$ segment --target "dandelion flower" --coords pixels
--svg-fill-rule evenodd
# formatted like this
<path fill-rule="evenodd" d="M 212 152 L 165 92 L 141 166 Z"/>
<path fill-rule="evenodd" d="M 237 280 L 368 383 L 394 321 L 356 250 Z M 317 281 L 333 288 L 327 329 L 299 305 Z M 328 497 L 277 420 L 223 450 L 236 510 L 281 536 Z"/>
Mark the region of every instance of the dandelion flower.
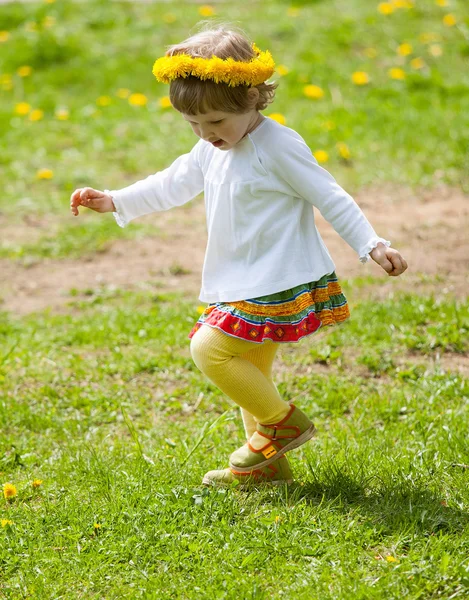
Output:
<path fill-rule="evenodd" d="M 286 119 L 284 115 L 280 113 L 273 113 L 269 115 L 266 115 L 282 125 L 286 125 Z"/>
<path fill-rule="evenodd" d="M 455 25 L 457 21 L 456 20 L 455 16 L 452 14 L 448 14 L 443 17 L 443 22 L 446 26 L 451 27 Z"/>
<path fill-rule="evenodd" d="M 441 56 L 443 53 L 442 47 L 440 45 L 436 44 L 432 44 L 429 48 L 429 52 L 432 56 L 437 57 Z"/>
<path fill-rule="evenodd" d="M 13 521 L 12 521 L 8 519 L 1 519 L 0 522 L 2 527 L 6 527 L 8 525 L 12 525 L 14 524 Z"/>
<path fill-rule="evenodd" d="M 199 9 L 199 14 L 205 17 L 209 17 L 214 15 L 215 11 L 213 7 L 209 5 L 202 5 Z"/>
<path fill-rule="evenodd" d="M 275 518 L 275 523 L 279 523 L 281 520 L 281 518 L 278 514 Z"/>
<path fill-rule="evenodd" d="M 448 6 L 448 1 L 446 0 L 435 0 L 435 2 L 438 6 L 443 7 Z"/>
<path fill-rule="evenodd" d="M 400 68 L 393 68 L 389 69 L 388 74 L 391 79 L 400 80 L 404 80 L 406 76 L 406 74 L 404 70 Z"/>
<path fill-rule="evenodd" d="M 205 306 L 201 305 L 200 304 L 197 308 L 197 313 L 199 314 L 203 314 L 206 308 Z"/>
<path fill-rule="evenodd" d="M 395 8 L 412 8 L 414 3 L 409 0 L 393 0 L 392 3 Z"/>
<path fill-rule="evenodd" d="M 42 180 L 48 179 L 52 179 L 53 177 L 53 171 L 49 169 L 45 168 L 41 168 L 43 169 L 39 169 L 36 173 L 36 178 Z"/>
<path fill-rule="evenodd" d="M 394 7 L 391 3 L 387 2 L 383 2 L 379 4 L 377 8 L 380 13 L 384 15 L 388 15 L 393 13 L 394 11 Z"/>
<path fill-rule="evenodd" d="M 68 109 L 64 108 L 61 108 L 56 110 L 55 115 L 58 120 L 68 120 L 69 116 L 69 112 Z"/>
<path fill-rule="evenodd" d="M 386 557 L 386 561 L 390 563 L 397 562 L 399 561 L 395 558 L 395 557 L 391 555 L 387 555 Z"/>
<path fill-rule="evenodd" d="M 349 147 L 343 142 L 338 142 L 336 145 L 338 149 L 339 153 L 339 154 L 342 158 L 346 160 L 350 159 L 351 154 L 350 151 Z"/>
<path fill-rule="evenodd" d="M 172 13 L 167 13 L 162 16 L 164 22 L 169 24 L 174 23 L 177 19 L 177 17 Z"/>
<path fill-rule="evenodd" d="M 288 74 L 289 70 L 285 65 L 281 64 L 279 65 L 277 65 L 276 69 L 277 73 L 281 76 L 284 76 Z"/>
<path fill-rule="evenodd" d="M 315 99 L 320 99 L 324 96 L 324 92 L 322 88 L 318 86 L 314 85 L 308 85 L 303 88 L 303 92 L 308 98 Z"/>
<path fill-rule="evenodd" d="M 318 150 L 313 153 L 313 154 L 316 159 L 319 163 L 324 163 L 328 161 L 329 160 L 329 156 L 327 152 L 323 150 Z"/>
<path fill-rule="evenodd" d="M 103 526 L 100 524 L 95 522 L 94 525 L 94 529 L 97 530 L 95 529 L 99 529 Z"/>
<path fill-rule="evenodd" d="M 38 479 L 34 479 L 32 483 L 32 487 L 34 488 L 38 488 L 43 482 L 43 480 Z"/>
<path fill-rule="evenodd" d="M 96 102 L 98 106 L 106 106 L 110 105 L 112 100 L 111 99 L 109 96 L 101 96 L 97 98 Z"/>
<path fill-rule="evenodd" d="M 411 44 L 409 43 L 403 43 L 398 46 L 397 53 L 402 56 L 407 56 L 413 52 L 413 48 Z"/>
<path fill-rule="evenodd" d="M 164 96 L 159 99 L 159 105 L 163 108 L 170 108 L 172 105 L 169 96 Z"/>
<path fill-rule="evenodd" d="M 415 69 L 420 69 L 425 67 L 425 63 L 422 58 L 418 57 L 416 57 L 410 61 L 410 66 Z"/>
<path fill-rule="evenodd" d="M 17 74 L 21 77 L 26 77 L 32 74 L 32 67 L 26 65 L 19 68 L 18 67 Z"/>
<path fill-rule="evenodd" d="M 15 113 L 19 115 L 24 115 L 28 114 L 31 110 L 31 105 L 25 102 L 20 102 L 22 103 L 18 103 L 15 107 Z"/>
<path fill-rule="evenodd" d="M 9 38 L 10 37 L 10 33 L 7 31 L 0 31 L 0 43 L 6 42 Z"/>
<path fill-rule="evenodd" d="M 139 93 L 135 93 L 130 95 L 129 100 L 129 104 L 133 105 L 134 106 L 144 106 L 148 103 L 147 97 L 143 94 Z"/>
<path fill-rule="evenodd" d="M 55 2 L 57 0 L 45 0 L 46 3 L 51 4 Z"/>
<path fill-rule="evenodd" d="M 33 121 L 37 121 L 41 120 L 44 116 L 44 112 L 42 110 L 38 109 L 35 109 L 31 111 L 29 115 L 29 120 Z"/>
<path fill-rule="evenodd" d="M 15 497 L 17 494 L 17 489 L 14 484 L 9 483 L 5 483 L 3 486 L 3 490 L 4 498 L 7 499 Z"/>
<path fill-rule="evenodd" d="M 368 83 L 369 83 L 369 77 L 367 73 L 358 71 L 359 72 L 354 72 L 352 75 L 352 80 L 355 85 L 364 85 Z"/>

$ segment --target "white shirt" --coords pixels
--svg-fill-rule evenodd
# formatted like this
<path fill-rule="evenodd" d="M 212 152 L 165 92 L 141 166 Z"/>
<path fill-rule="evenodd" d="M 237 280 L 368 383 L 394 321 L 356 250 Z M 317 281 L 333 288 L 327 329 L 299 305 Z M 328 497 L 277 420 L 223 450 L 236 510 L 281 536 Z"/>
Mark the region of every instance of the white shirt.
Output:
<path fill-rule="evenodd" d="M 120 190 L 106 191 L 112 195 L 116 211 L 114 215 L 118 224 L 123 227 L 131 220 L 143 215 L 184 205 L 204 190 L 208 235 L 200 296 L 202 302 L 219 302 L 244 300 L 282 291 L 303 283 L 315 281 L 335 270 L 335 265 L 316 227 L 313 206 L 317 207 L 338 233 L 358 254 L 363 263 L 369 259 L 369 253 L 380 241 L 389 247 L 390 243 L 378 236 L 352 197 L 341 188 L 330 174 L 318 164 L 304 140 L 297 132 L 269 118 L 265 119 L 228 151 L 223 151 L 200 139 L 190 152 L 179 157 L 167 168 Z"/>

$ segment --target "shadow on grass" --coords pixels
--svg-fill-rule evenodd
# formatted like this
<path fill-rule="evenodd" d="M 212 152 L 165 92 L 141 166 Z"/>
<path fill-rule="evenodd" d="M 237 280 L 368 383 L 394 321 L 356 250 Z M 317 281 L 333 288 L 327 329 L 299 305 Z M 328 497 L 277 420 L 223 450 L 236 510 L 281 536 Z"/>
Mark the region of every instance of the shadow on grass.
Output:
<path fill-rule="evenodd" d="M 439 533 L 459 533 L 469 526 L 469 514 L 463 510 L 447 505 L 444 497 L 431 489 L 436 483 L 429 475 L 426 480 L 421 474 L 414 474 L 397 469 L 380 475 L 370 475 L 361 470 L 355 473 L 350 472 L 350 467 L 330 463 L 318 469 L 308 464 L 310 475 L 303 484 L 293 484 L 289 489 L 290 500 L 303 500 L 318 507 L 327 505 L 331 510 L 346 513 L 354 511 L 365 517 L 371 518 L 373 522 L 389 532 L 413 529 L 429 535 L 435 535 Z"/>

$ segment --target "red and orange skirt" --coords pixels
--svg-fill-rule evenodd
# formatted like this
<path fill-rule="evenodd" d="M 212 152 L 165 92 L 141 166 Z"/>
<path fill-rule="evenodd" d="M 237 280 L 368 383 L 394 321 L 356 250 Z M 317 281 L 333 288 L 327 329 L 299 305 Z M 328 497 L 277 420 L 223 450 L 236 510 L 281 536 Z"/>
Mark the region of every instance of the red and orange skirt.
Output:
<path fill-rule="evenodd" d="M 335 273 L 333 272 L 317 281 L 304 284 L 273 294 L 251 299 L 233 302 L 219 302 L 209 304 L 189 334 L 190 339 L 201 326 L 205 324 L 218 329 L 229 335 L 250 341 L 261 343 L 268 339 L 277 342 L 297 342 L 302 338 L 315 332 L 321 327 L 335 324 L 345 321 L 350 315 L 347 302 Z"/>

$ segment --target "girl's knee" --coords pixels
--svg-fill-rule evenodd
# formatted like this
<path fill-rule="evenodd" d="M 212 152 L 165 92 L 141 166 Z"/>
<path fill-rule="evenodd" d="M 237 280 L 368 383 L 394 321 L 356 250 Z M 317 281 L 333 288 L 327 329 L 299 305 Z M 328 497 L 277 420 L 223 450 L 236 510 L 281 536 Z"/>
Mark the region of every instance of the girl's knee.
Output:
<path fill-rule="evenodd" d="M 200 328 L 191 339 L 190 349 L 193 360 L 197 367 L 204 373 L 208 375 L 215 369 L 221 366 L 224 362 L 232 357 L 220 347 L 219 340 L 219 332 L 207 326 Z"/>

